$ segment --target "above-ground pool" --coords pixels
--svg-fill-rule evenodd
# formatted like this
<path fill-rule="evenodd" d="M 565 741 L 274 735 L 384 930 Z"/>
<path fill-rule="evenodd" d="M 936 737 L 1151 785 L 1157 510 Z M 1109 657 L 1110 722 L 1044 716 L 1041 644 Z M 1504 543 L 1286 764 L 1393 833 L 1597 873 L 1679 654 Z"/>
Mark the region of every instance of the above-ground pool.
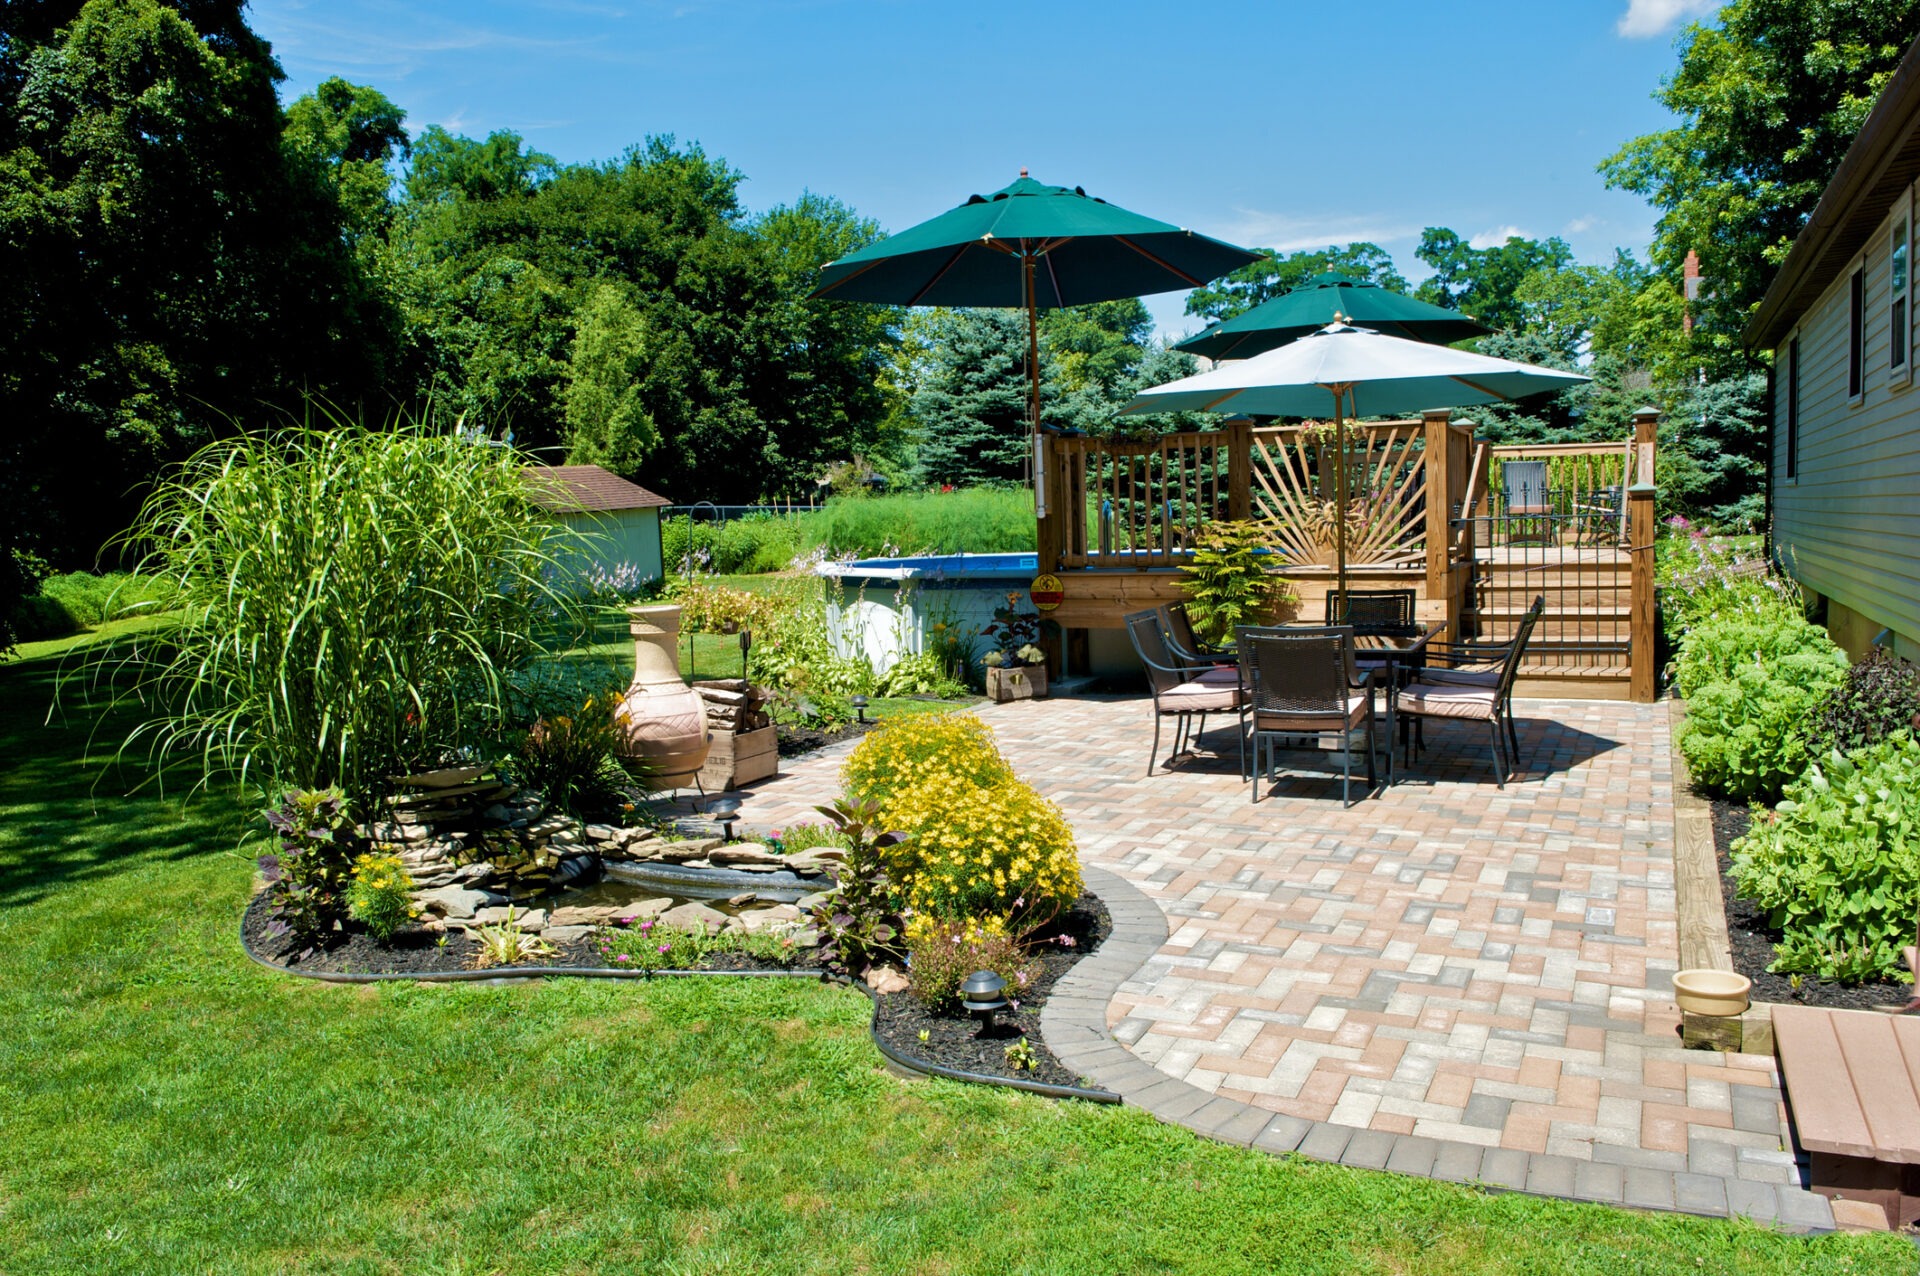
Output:
<path fill-rule="evenodd" d="M 1009 592 L 1018 594 L 1018 611 L 1033 611 L 1027 588 L 1038 572 L 1038 556 L 1030 552 L 877 558 L 820 564 L 816 570 L 831 582 L 828 601 L 829 630 L 839 655 L 866 658 L 878 672 L 885 672 L 903 656 L 923 652 L 936 625 L 956 626 L 964 632 L 977 632 L 992 621 L 994 608 L 1006 605 Z M 978 648 L 982 654 L 992 645 L 983 641 Z"/>

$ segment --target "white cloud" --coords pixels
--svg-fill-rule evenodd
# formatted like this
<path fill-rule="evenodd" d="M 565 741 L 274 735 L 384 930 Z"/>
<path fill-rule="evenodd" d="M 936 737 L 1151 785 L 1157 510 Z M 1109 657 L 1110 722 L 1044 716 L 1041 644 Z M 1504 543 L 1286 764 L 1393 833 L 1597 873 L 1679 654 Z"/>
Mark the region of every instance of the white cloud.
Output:
<path fill-rule="evenodd" d="M 1583 234 L 1595 228 L 1599 223 L 1598 219 L 1590 215 L 1584 215 L 1575 218 L 1568 222 L 1564 228 L 1563 233 L 1569 235 L 1576 235 Z"/>
<path fill-rule="evenodd" d="M 1413 238 L 1420 232 L 1418 227 L 1377 215 L 1326 218 L 1299 217 L 1236 206 L 1232 219 L 1207 228 L 1205 232 L 1235 243 L 1268 248 L 1281 252 L 1317 249 L 1359 241 L 1384 245 Z"/>
<path fill-rule="evenodd" d="M 1504 225 L 1480 232 L 1470 237 L 1469 242 L 1471 247 L 1482 250 L 1503 245 L 1510 237 L 1531 238 L 1521 228 L 1511 225 Z"/>
<path fill-rule="evenodd" d="M 1662 34 L 1681 20 L 1706 16 L 1718 11 L 1720 0 L 1628 0 L 1628 7 L 1616 25 L 1617 34 L 1627 38 L 1648 38 Z"/>

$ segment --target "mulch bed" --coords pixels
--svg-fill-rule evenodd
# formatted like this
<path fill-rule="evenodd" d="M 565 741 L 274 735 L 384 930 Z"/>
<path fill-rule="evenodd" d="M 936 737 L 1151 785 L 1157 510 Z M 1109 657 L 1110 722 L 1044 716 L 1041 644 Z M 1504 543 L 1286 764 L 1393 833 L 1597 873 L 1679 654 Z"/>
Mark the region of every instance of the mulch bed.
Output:
<path fill-rule="evenodd" d="M 912 1059 L 988 1076 L 1084 1088 L 1091 1084 L 1060 1063 L 1040 1037 L 1040 1015 L 1052 988 L 1079 960 L 1097 950 L 1112 931 L 1111 919 L 1105 905 L 1092 893 L 1083 893 L 1073 907 L 1032 938 L 1036 975 L 1014 1005 L 997 1012 L 992 1033 L 983 1037 L 977 1020 L 958 1012 L 934 1014 L 906 991 L 876 995 L 873 1031 L 893 1049 Z M 242 942 L 262 962 L 296 973 L 414 975 L 477 970 L 478 943 L 461 930 L 438 935 L 410 926 L 383 946 L 358 929 L 337 932 L 332 942 L 302 959 L 289 950 L 286 939 L 268 934 L 268 903 L 265 893 L 256 893 L 242 919 Z M 786 962 L 734 952 L 713 953 L 699 968 L 717 973 L 786 970 L 816 972 L 821 969 L 810 948 Z M 605 963 L 586 938 L 555 944 L 553 955 L 530 962 L 529 966 L 602 969 Z M 1006 1058 L 1006 1047 L 1025 1036 L 1035 1063 L 1031 1069 L 1016 1068 Z M 511 978 L 515 966 L 486 967 L 491 974 Z M 1062 934 L 1074 939 L 1071 948 L 1057 943 Z"/>
<path fill-rule="evenodd" d="M 1040 1037 L 1040 1013 L 1054 984 L 1081 959 L 1096 950 L 1111 932 L 1111 920 L 1105 905 L 1092 893 L 1083 893 L 1070 910 L 1034 937 L 1035 958 L 1040 970 L 1018 999 L 1019 1004 L 996 1013 L 994 1035 L 981 1037 L 978 1021 L 960 1013 L 934 1014 L 906 991 L 878 996 L 874 1033 L 903 1055 L 951 1068 L 993 1076 L 1065 1086 L 1087 1087 L 1091 1084 L 1060 1063 Z M 1036 1065 L 1031 1069 L 1017 1069 L 1007 1064 L 1006 1047 L 1023 1035 L 1030 1044 Z M 1063 934 L 1074 938 L 1073 947 L 1061 947 L 1054 938 Z"/>
<path fill-rule="evenodd" d="M 1913 992 L 1913 985 L 1894 982 L 1876 982 L 1848 985 L 1827 982 L 1812 974 L 1803 975 L 1796 991 L 1788 975 L 1772 973 L 1765 968 L 1773 959 L 1773 945 L 1780 935 L 1767 925 L 1767 917 L 1752 901 L 1736 897 L 1730 867 L 1729 845 L 1749 829 L 1750 811 L 1745 805 L 1703 795 L 1710 804 L 1717 860 L 1734 967 L 1753 982 L 1753 998 L 1772 1003 L 1869 1010 L 1904 1006 Z"/>
<path fill-rule="evenodd" d="M 477 970 L 478 943 L 463 931 L 449 931 L 442 937 L 413 926 L 398 932 L 388 945 L 380 945 L 359 929 L 337 932 L 332 943 L 302 959 L 288 949 L 286 938 L 268 934 L 268 902 L 263 892 L 251 900 L 242 921 L 242 940 L 251 953 L 268 964 L 299 972 L 335 974 L 421 974 Z M 713 953 L 698 968 L 718 972 L 820 969 L 809 948 L 786 962 L 734 952 Z M 554 954 L 526 963 L 532 966 L 601 969 L 607 962 L 592 948 L 590 937 L 554 944 Z M 494 974 L 512 976 L 515 966 L 487 967 Z"/>
<path fill-rule="evenodd" d="M 825 747 L 863 736 L 877 724 L 873 720 L 865 722 L 851 722 L 830 732 L 790 723 L 776 723 L 776 737 L 778 753 L 781 758 L 790 758 L 804 755 Z"/>

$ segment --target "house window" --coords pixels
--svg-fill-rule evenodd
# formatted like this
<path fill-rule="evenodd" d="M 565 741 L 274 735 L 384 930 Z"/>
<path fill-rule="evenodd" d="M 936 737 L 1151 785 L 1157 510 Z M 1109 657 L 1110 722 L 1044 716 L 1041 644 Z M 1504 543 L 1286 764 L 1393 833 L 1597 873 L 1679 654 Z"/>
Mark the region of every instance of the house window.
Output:
<path fill-rule="evenodd" d="M 1797 473 L 1797 457 L 1799 402 L 1799 342 L 1797 336 L 1790 340 L 1787 353 L 1785 418 L 1786 422 L 1785 473 L 1787 478 L 1794 478 Z"/>
<path fill-rule="evenodd" d="M 1908 311 L 1909 246 L 1908 223 L 1907 217 L 1899 217 L 1893 227 L 1890 249 L 1889 365 L 1897 373 L 1905 373 L 1909 352 Z"/>
<path fill-rule="evenodd" d="M 1864 272 L 1856 270 L 1850 278 L 1850 296 L 1848 350 L 1848 398 L 1857 400 L 1863 396 L 1863 364 Z"/>

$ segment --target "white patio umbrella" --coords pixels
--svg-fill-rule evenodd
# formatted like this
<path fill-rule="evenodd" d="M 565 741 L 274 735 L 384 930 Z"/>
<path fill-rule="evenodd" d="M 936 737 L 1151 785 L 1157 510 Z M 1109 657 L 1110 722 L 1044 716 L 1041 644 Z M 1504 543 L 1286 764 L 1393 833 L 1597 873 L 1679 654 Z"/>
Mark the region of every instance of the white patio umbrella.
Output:
<path fill-rule="evenodd" d="M 1586 376 L 1470 353 L 1336 323 L 1285 346 L 1199 374 L 1144 390 L 1120 410 L 1123 415 L 1187 410 L 1231 412 L 1242 415 L 1309 417 L 1332 415 L 1337 443 L 1335 509 L 1337 588 L 1344 605 L 1346 597 L 1346 451 L 1342 429 L 1343 416 L 1357 418 L 1507 401 L 1587 382 Z"/>

